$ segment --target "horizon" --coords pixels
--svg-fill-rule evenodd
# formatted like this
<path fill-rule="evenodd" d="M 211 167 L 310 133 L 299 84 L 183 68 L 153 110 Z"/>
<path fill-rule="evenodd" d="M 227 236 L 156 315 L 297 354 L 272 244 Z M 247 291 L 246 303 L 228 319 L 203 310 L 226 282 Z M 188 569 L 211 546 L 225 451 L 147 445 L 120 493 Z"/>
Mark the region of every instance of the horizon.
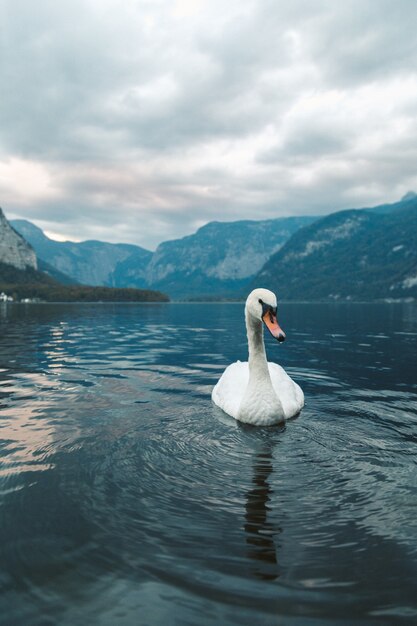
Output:
<path fill-rule="evenodd" d="M 4 131 L 0 156 L 0 200 L 10 219 L 28 219 L 58 239 L 118 241 L 153 249 L 163 241 L 181 238 L 212 221 L 257 220 L 306 215 L 323 215 L 340 210 L 394 202 L 408 189 L 417 189 L 417 126 L 414 120 L 417 100 L 416 47 L 414 28 L 417 6 L 405 0 L 396 3 L 349 0 L 342 7 L 320 0 L 312 6 L 304 0 L 289 3 L 268 1 L 261 3 L 233 0 L 226 6 L 217 0 L 188 0 L 124 3 L 119 0 L 62 0 L 59 5 L 43 0 L 35 6 L 9 3 L 2 11 L 2 48 L 5 54 L 0 76 L 5 88 L 0 107 Z"/>

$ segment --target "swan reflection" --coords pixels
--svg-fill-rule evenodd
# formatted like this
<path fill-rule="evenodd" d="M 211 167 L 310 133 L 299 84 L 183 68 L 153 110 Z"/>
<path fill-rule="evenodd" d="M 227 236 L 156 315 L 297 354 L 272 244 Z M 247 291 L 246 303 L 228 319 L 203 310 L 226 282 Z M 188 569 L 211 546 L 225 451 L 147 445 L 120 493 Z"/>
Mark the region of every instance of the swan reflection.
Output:
<path fill-rule="evenodd" d="M 274 580 L 279 577 L 279 567 L 276 552 L 275 537 L 283 530 L 268 521 L 269 503 L 272 491 L 268 480 L 273 470 L 272 461 L 272 449 L 268 447 L 257 454 L 254 462 L 253 487 L 247 494 L 246 498 L 245 517 L 246 521 L 245 525 L 246 541 L 248 548 L 248 555 L 256 564 L 253 573 L 259 578 L 266 580 Z"/>

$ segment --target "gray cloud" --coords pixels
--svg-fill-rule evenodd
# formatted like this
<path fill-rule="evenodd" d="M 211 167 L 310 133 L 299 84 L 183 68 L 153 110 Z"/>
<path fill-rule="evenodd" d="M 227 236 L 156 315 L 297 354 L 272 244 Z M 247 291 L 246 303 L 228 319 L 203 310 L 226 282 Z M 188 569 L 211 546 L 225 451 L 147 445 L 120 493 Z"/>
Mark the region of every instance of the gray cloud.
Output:
<path fill-rule="evenodd" d="M 293 214 L 310 214 L 392 200 L 417 184 L 415 163 L 417 86 L 415 22 L 417 7 L 411 0 L 388 1 L 352 0 L 342 3 L 268 0 L 264 2 L 201 0 L 123 2 L 119 0 L 38 0 L 4 0 L 0 5 L 0 78 L 3 89 L 0 110 L 2 141 L 0 148 L 0 202 L 9 216 L 30 218 L 46 229 L 72 237 L 132 241 L 151 248 L 161 240 L 186 234 L 210 219 L 260 218 Z"/>

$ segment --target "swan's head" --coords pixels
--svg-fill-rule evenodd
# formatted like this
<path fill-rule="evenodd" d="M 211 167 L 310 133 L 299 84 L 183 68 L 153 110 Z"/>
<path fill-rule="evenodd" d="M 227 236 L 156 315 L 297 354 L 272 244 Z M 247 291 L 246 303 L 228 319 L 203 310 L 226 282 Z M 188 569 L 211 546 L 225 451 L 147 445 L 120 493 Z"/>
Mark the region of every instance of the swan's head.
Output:
<path fill-rule="evenodd" d="M 246 310 L 249 315 L 256 319 L 263 321 L 266 326 L 274 338 L 281 342 L 285 340 L 286 335 L 280 327 L 277 320 L 277 299 L 274 293 L 266 289 L 259 288 L 252 291 L 249 295 L 246 301 Z"/>

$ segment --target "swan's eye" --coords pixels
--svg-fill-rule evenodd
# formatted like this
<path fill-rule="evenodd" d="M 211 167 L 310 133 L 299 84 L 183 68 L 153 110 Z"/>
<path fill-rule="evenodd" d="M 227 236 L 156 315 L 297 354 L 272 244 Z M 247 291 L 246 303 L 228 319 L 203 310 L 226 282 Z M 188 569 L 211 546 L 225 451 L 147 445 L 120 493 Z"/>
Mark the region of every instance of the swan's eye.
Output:
<path fill-rule="evenodd" d="M 259 299 L 258 301 L 262 306 L 264 304 L 262 299 Z"/>

